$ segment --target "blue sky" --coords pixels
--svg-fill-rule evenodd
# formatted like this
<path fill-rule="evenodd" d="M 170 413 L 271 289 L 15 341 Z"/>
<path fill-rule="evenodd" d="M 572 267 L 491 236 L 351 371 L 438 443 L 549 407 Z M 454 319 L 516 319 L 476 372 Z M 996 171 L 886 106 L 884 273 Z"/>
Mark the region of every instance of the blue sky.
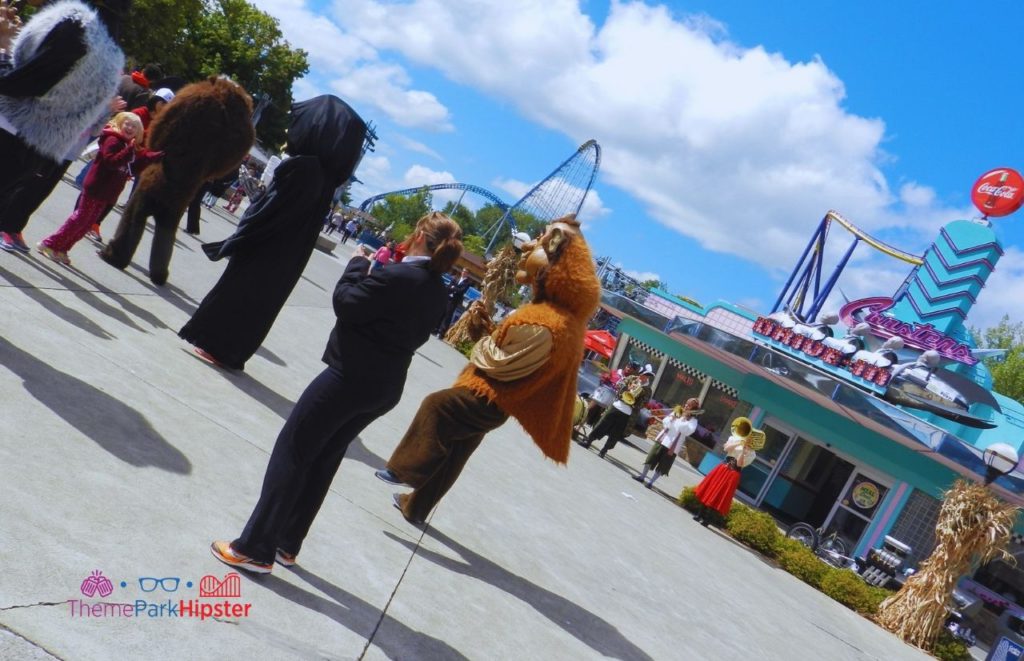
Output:
<path fill-rule="evenodd" d="M 485 186 L 510 202 L 591 137 L 603 145 L 603 168 L 582 217 L 593 249 L 638 274 L 658 275 L 675 291 L 706 303 L 720 297 L 763 310 L 770 304 L 821 216 L 833 207 L 870 232 L 907 250 L 923 252 L 944 222 L 977 215 L 969 205 L 970 186 L 980 173 L 1000 165 L 1023 169 L 1019 29 L 1024 11 L 1018 3 L 999 3 L 978 9 L 963 3 L 877 2 L 766 3 L 749 1 L 648 3 L 527 0 L 505 3 L 464 0 L 258 0 L 254 3 L 280 19 L 287 40 L 311 53 L 312 72 L 294 89 L 298 98 L 326 92 L 338 93 L 378 126 L 379 149 L 361 165 L 356 198 L 399 188 L 452 180 Z M 974 312 L 973 323 L 988 326 L 1005 313 L 1024 321 L 1024 214 L 994 221 L 1008 251 Z M 861 247 L 839 285 L 851 296 L 888 294 L 903 277 L 907 268 Z"/>

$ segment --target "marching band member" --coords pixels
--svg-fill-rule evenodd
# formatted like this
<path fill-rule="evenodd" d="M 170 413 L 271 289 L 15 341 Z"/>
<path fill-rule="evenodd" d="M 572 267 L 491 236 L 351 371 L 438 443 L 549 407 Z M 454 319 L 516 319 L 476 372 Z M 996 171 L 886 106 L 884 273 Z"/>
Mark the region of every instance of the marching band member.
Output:
<path fill-rule="evenodd" d="M 650 385 L 654 375 L 653 367 L 647 363 L 639 374 L 623 379 L 618 386 L 618 398 L 599 420 L 589 433 L 583 447 L 589 447 L 594 440 L 607 436 L 607 441 L 598 454 L 601 458 L 620 441 L 624 438 L 631 421 L 636 418 L 639 412 L 651 397 L 652 393 Z"/>
<path fill-rule="evenodd" d="M 655 481 L 663 475 L 667 475 L 677 455 L 682 450 L 684 439 L 695 433 L 698 426 L 697 415 L 701 414 L 699 400 L 695 398 L 689 398 L 684 405 L 677 405 L 662 421 L 663 428 L 656 438 L 653 446 L 647 456 L 641 473 L 631 479 L 642 482 L 653 467 L 654 473 L 650 479 L 645 485 L 648 489 L 652 488 Z"/>
<path fill-rule="evenodd" d="M 729 514 L 734 494 L 739 484 L 741 470 L 753 462 L 756 456 L 756 450 L 763 448 L 765 440 L 765 432 L 753 428 L 751 421 L 745 417 L 738 417 L 732 423 L 732 434 L 724 446 L 726 460 L 711 471 L 696 488 L 695 493 L 702 506 L 693 518 L 704 526 L 708 525 L 706 518 L 708 509 L 715 510 L 724 517 Z"/>

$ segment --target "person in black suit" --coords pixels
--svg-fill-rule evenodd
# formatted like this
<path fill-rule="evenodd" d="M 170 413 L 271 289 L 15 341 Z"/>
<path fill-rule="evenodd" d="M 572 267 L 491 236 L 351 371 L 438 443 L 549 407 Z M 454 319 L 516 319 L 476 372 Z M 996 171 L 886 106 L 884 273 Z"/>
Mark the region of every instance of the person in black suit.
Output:
<path fill-rule="evenodd" d="M 210 548 L 214 556 L 226 564 L 251 572 L 269 573 L 275 560 L 285 566 L 292 566 L 351 441 L 369 424 L 389 411 L 400 401 L 412 355 L 427 339 L 447 301 L 446 290 L 441 277 L 462 254 L 461 230 L 455 222 L 437 211 L 418 220 L 404 261 L 369 273 L 370 261 L 364 254 L 352 257 L 333 294 L 333 305 L 337 318 L 323 358 L 328 367 L 309 385 L 299 399 L 279 435 L 272 451 L 259 500 L 239 538 L 232 542 L 214 541 Z"/>
<path fill-rule="evenodd" d="M 458 279 L 453 278 L 447 288 L 448 298 L 448 304 L 445 312 L 440 324 L 436 330 L 436 333 L 439 338 L 444 338 L 451 324 L 455 312 L 462 304 L 465 296 L 472 283 L 468 276 L 468 270 L 463 268 Z"/>

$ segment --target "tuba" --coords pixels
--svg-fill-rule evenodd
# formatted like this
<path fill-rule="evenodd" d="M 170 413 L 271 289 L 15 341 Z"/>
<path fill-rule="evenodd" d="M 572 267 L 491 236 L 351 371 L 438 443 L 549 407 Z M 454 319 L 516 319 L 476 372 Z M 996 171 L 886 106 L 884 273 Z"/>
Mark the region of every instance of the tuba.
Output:
<path fill-rule="evenodd" d="M 643 382 L 638 378 L 629 377 L 633 380 L 628 384 L 624 392 L 621 394 L 620 399 L 626 404 L 630 406 L 634 405 L 637 397 L 639 397 L 643 390 L 644 386 Z"/>
<path fill-rule="evenodd" d="M 753 427 L 752 423 L 747 417 L 738 417 L 733 422 L 731 427 L 733 434 L 744 439 L 744 443 L 747 448 L 757 451 L 763 449 L 766 441 L 766 435 L 764 431 Z"/>

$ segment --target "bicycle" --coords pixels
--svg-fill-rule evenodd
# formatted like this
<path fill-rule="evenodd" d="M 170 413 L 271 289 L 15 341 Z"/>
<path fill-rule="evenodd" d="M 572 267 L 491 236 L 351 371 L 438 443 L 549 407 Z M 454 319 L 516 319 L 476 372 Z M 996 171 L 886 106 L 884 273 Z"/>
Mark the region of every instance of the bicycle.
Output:
<path fill-rule="evenodd" d="M 849 568 L 853 563 L 853 559 L 847 555 L 848 550 L 845 542 L 839 535 L 838 529 L 827 532 L 822 528 L 817 528 L 806 522 L 799 522 L 792 525 L 786 532 L 786 537 L 796 540 L 814 552 L 820 559 L 833 566 L 840 568 Z"/>

